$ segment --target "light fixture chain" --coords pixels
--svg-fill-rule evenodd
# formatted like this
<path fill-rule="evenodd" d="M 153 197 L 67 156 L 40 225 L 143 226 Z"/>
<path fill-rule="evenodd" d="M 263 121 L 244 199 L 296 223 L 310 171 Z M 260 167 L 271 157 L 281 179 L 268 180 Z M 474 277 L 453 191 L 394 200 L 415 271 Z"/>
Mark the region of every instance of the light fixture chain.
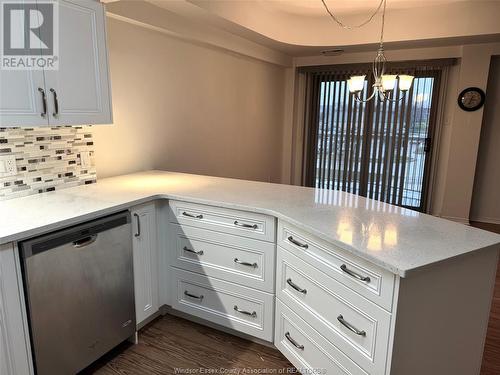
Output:
<path fill-rule="evenodd" d="M 346 29 L 353 29 L 360 28 L 371 22 L 377 13 L 378 13 L 382 6 L 383 3 L 384 5 L 384 14 L 385 12 L 385 6 L 386 0 L 381 0 L 377 8 L 376 9 L 370 16 L 367 20 L 357 25 L 347 25 L 345 24 L 331 11 L 326 3 L 326 0 L 321 0 L 321 1 L 327 12 L 336 23 L 340 26 Z"/>
<path fill-rule="evenodd" d="M 337 24 L 346 29 L 350 29 L 359 28 L 371 22 L 382 7 L 382 15 L 381 19 L 382 23 L 380 33 L 379 47 L 375 58 L 372 67 L 374 79 L 373 90 L 370 96 L 363 100 L 361 94 L 363 90 L 366 75 L 355 76 L 351 76 L 347 83 L 350 91 L 356 101 L 361 103 L 365 103 L 375 98 L 379 99 L 382 102 L 400 102 L 408 90 L 410 90 L 414 77 L 407 75 L 385 75 L 385 67 L 387 62 L 384 51 L 384 37 L 386 6 L 387 0 L 381 0 L 378 6 L 368 19 L 358 25 L 346 25 L 330 10 L 325 0 L 321 0 L 322 4 L 329 15 Z M 397 86 L 402 92 L 402 96 L 395 99 L 389 97 L 391 92 L 396 88 Z M 398 82 L 396 87 L 396 81 Z"/>
<path fill-rule="evenodd" d="M 385 22 L 386 4 L 386 0 L 382 0 L 383 4 L 382 21 L 381 33 L 380 38 L 380 47 L 383 48 L 383 44 L 384 30 Z"/>

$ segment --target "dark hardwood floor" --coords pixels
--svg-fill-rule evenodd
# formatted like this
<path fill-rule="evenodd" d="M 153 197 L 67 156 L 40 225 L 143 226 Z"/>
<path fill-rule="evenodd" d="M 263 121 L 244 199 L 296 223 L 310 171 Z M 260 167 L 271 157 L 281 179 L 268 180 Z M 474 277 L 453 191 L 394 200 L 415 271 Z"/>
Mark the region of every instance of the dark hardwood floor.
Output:
<path fill-rule="evenodd" d="M 286 374 L 288 369 L 295 369 L 277 350 L 170 315 L 166 315 L 159 318 L 141 330 L 139 334 L 139 345 L 125 343 L 120 346 L 83 372 L 83 374 L 116 375 L 177 374 L 209 374 L 208 370 L 224 369 L 226 374 L 238 374 L 237 369 L 242 373 L 244 368 L 249 373 L 260 373 L 247 370 L 268 369 L 274 369 L 276 374 L 280 370 L 284 369 L 282 373 Z"/>
<path fill-rule="evenodd" d="M 500 375 L 500 271 L 500 260 L 498 265 L 494 293 L 490 315 L 490 317 L 484 351 L 481 371 L 481 375 Z M 498 233 L 500 233 L 500 225 L 496 224 L 490 224 L 474 222 L 470 224 L 476 227 Z"/>

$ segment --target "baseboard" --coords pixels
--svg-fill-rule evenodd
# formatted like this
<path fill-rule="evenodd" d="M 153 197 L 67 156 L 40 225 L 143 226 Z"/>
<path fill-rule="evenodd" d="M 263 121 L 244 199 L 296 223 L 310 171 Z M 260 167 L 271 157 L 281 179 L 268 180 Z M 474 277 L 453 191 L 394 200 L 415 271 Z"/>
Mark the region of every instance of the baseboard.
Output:
<path fill-rule="evenodd" d="M 274 349 L 278 349 L 272 343 L 263 340 L 232 329 L 227 327 L 222 326 L 200 318 L 175 310 L 171 307 L 167 305 L 163 305 L 160 309 L 162 315 L 168 314 L 194 322 L 232 335 L 254 342 Z"/>
<path fill-rule="evenodd" d="M 471 220 L 469 221 L 479 222 L 481 223 L 496 224 L 500 225 L 500 219 L 493 218 L 487 217 L 474 217 L 469 219 Z"/>
<path fill-rule="evenodd" d="M 438 217 L 452 221 L 460 223 L 466 225 L 470 226 L 470 222 L 469 219 L 465 218 L 449 216 L 440 215 Z"/>
<path fill-rule="evenodd" d="M 161 315 L 162 315 L 161 308 L 160 309 L 160 310 L 155 313 L 154 314 L 143 321 L 140 323 L 136 325 L 138 331 L 147 325 Z"/>

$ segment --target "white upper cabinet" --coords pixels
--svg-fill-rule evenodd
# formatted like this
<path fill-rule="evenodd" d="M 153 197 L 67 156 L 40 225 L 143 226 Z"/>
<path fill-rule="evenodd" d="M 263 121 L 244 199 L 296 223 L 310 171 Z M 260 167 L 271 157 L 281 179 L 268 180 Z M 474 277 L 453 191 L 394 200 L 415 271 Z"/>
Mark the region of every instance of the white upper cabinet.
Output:
<path fill-rule="evenodd" d="M 103 124 L 112 122 L 110 92 L 108 72 L 108 62 L 106 46 L 105 21 L 104 7 L 99 3 L 92 0 L 59 0 L 59 69 L 45 71 L 46 84 L 50 110 L 50 125 L 59 125 Z"/>
<path fill-rule="evenodd" d="M 0 66 L 0 127 L 38 126 L 43 125 L 48 125 L 47 100 L 47 95 L 45 91 L 44 74 L 43 70 L 6 70 Z M 13 40 L 11 47 L 25 47 L 18 44 L 21 42 L 14 36 L 24 36 L 25 31 L 23 22 L 12 22 L 15 20 L 11 21 L 10 35 Z M 35 51 L 41 50 L 40 28 L 33 31 L 37 38 L 31 38 L 30 43 L 30 47 Z M 0 26 L 4 26 L 2 21 Z"/>
<path fill-rule="evenodd" d="M 0 69 L 0 127 L 27 127 L 48 125 L 47 100 L 47 95 L 45 91 L 43 71 L 33 71 L 17 70 L 7 71 Z"/>
<path fill-rule="evenodd" d="M 56 20 L 58 20 L 58 30 L 55 34 L 56 53 L 58 66 L 56 70 L 0 70 L 0 127 L 29 126 L 51 126 L 101 124 L 112 123 L 112 113 L 107 50 L 106 45 L 105 11 L 102 4 L 94 0 L 57 0 Z M 48 30 L 42 26 L 40 38 L 42 42 L 47 39 L 44 33 Z"/>

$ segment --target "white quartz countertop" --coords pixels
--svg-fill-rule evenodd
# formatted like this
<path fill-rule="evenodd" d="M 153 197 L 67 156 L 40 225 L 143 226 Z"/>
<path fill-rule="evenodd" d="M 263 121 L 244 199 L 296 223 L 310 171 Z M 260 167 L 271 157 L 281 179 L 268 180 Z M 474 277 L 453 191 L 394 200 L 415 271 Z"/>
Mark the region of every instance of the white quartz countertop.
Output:
<path fill-rule="evenodd" d="M 104 179 L 95 184 L 82 186 L 0 202 L 0 244 L 21 240 L 93 218 L 126 209 L 136 204 L 162 198 L 188 201 L 244 210 L 271 215 L 287 221 L 379 266 L 404 277 L 417 270 L 474 251 L 493 247 L 500 248 L 500 236 L 486 231 L 343 192 L 223 178 L 159 171 L 150 171 Z"/>

